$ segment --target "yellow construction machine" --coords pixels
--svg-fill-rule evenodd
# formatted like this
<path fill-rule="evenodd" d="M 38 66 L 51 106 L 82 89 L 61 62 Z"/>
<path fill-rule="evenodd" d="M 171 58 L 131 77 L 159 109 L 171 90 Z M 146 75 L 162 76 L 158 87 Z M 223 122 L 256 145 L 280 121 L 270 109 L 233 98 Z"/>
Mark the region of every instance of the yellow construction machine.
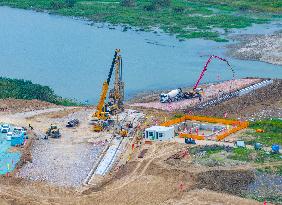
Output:
<path fill-rule="evenodd" d="M 115 77 L 114 88 L 110 90 L 109 97 L 109 104 L 108 102 L 109 107 L 109 111 L 111 115 L 114 115 L 123 111 L 124 109 L 123 103 L 124 97 L 124 83 L 122 80 L 122 71 L 123 73 L 122 66 L 122 59 L 121 55 L 117 55 L 115 66 Z"/>
<path fill-rule="evenodd" d="M 115 94 L 115 90 L 118 89 L 119 93 L 121 90 L 123 93 L 124 86 L 123 82 L 119 81 L 121 80 L 122 72 L 120 72 L 121 68 L 121 56 L 119 55 L 120 51 L 120 49 L 116 49 L 107 80 L 103 83 L 102 91 L 100 97 L 99 103 L 98 103 L 96 111 L 92 116 L 90 123 L 94 125 L 93 127 L 93 131 L 99 132 L 103 130 L 104 128 L 110 124 L 111 120 L 110 114 L 116 114 L 112 111 L 116 111 L 120 109 L 120 105 L 123 100 L 123 94 L 116 95 L 110 96 L 110 101 L 107 105 L 105 102 L 109 88 L 111 78 L 113 71 L 114 67 L 116 71 L 115 74 L 119 76 L 117 77 L 116 75 L 116 81 L 118 78 L 118 83 L 115 82 L 115 84 L 123 86 L 119 89 L 115 85 L 114 89 L 110 91 Z"/>

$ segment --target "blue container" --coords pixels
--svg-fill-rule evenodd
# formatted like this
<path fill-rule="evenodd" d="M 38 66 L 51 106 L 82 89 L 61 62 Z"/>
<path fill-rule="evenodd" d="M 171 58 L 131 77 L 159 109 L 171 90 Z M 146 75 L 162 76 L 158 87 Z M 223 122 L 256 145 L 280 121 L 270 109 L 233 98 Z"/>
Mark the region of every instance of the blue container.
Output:
<path fill-rule="evenodd" d="M 279 153 L 279 150 L 280 148 L 278 144 L 273 144 L 272 147 L 272 152 L 277 153 Z"/>
<path fill-rule="evenodd" d="M 185 143 L 188 144 L 196 144 L 195 140 L 191 138 L 185 138 Z"/>
<path fill-rule="evenodd" d="M 11 146 L 19 146 L 24 144 L 24 135 L 22 132 L 22 134 L 14 136 L 12 136 L 11 141 Z"/>
<path fill-rule="evenodd" d="M 260 143 L 255 143 L 254 147 L 257 151 L 258 150 L 262 149 L 262 144 Z"/>

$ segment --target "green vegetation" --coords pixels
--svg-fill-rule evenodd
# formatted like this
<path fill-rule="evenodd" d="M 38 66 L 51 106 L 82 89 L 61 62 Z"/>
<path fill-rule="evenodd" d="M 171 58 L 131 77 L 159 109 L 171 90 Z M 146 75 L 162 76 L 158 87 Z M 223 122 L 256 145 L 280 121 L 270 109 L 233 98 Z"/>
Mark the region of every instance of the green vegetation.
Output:
<path fill-rule="evenodd" d="M 268 167 L 258 168 L 257 171 L 264 173 L 273 174 L 277 174 L 281 176 L 282 176 L 282 165 L 280 165 L 276 166 Z"/>
<path fill-rule="evenodd" d="M 185 115 L 182 113 L 179 113 L 175 114 L 175 115 L 171 117 L 171 119 L 175 119 L 183 117 Z"/>
<path fill-rule="evenodd" d="M 281 160 L 280 155 L 280 154 L 267 153 L 266 151 L 262 150 L 256 150 L 244 148 L 234 148 L 232 151 L 232 153 L 228 158 L 235 160 L 251 162 L 260 163 L 268 162 L 277 161 Z"/>
<path fill-rule="evenodd" d="M 54 94 L 54 92 L 51 88 L 47 86 L 43 86 L 38 84 L 34 84 L 30 81 L 20 80 L 16 79 L 12 79 L 0 77 L 0 99 L 10 98 L 21 99 L 29 100 L 34 99 L 45 101 L 59 105 L 70 106 L 74 106 L 79 104 L 77 103 L 72 100 L 63 98 Z"/>
<path fill-rule="evenodd" d="M 250 128 L 254 130 L 251 132 L 247 132 L 246 135 L 248 135 L 242 138 L 249 144 L 253 144 L 257 142 L 261 143 L 266 146 L 270 146 L 273 144 L 278 144 L 282 145 L 282 121 L 278 119 L 269 119 L 271 120 L 266 120 L 254 122 L 250 123 L 249 129 Z M 258 129 L 261 129 L 265 131 L 262 133 L 258 133 L 254 131 Z"/>
<path fill-rule="evenodd" d="M 244 28 L 249 26 L 253 23 L 264 23 L 270 20 L 271 17 L 279 16 L 282 11 L 282 0 L 275 0 L 271 1 L 263 0 L 242 0 L 238 1 L 230 0 L 118 0 L 28 0 L 0 0 L 0 5 L 6 5 L 19 8 L 41 10 L 47 10 L 53 13 L 69 16 L 85 17 L 98 22 L 108 22 L 114 24 L 123 24 L 140 28 L 144 30 L 150 30 L 154 27 L 158 27 L 167 33 L 174 34 L 180 39 L 195 38 L 200 38 L 218 41 L 227 41 L 219 34 L 218 29 L 228 32 L 228 29 L 235 28 Z M 267 15 L 258 12 L 272 12 Z"/>

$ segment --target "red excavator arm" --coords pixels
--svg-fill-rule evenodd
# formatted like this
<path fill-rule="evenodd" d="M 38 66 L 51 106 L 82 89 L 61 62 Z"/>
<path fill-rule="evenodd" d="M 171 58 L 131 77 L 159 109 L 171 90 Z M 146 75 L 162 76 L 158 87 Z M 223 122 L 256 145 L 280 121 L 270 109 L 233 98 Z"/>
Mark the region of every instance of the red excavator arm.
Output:
<path fill-rule="evenodd" d="M 206 71 L 209 63 L 211 62 L 213 58 L 216 58 L 222 61 L 225 61 L 230 68 L 233 73 L 233 77 L 234 79 L 235 75 L 234 71 L 228 61 L 225 59 L 215 55 L 211 55 L 207 61 L 197 81 L 193 88 L 193 90 L 197 90 L 195 89 L 197 88 L 199 83 L 204 75 L 204 74 Z"/>

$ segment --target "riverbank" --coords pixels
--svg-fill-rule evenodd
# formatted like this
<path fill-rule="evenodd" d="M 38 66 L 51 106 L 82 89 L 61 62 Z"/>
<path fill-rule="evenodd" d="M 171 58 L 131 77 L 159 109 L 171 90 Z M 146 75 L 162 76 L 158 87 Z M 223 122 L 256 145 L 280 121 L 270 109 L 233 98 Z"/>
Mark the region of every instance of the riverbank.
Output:
<path fill-rule="evenodd" d="M 282 29 L 281 31 L 266 35 L 238 35 L 231 37 L 232 39 L 240 42 L 240 43 L 227 46 L 228 50 L 228 55 L 233 56 L 231 57 L 238 58 L 244 60 L 256 60 L 265 62 L 278 65 L 282 65 Z"/>
<path fill-rule="evenodd" d="M 169 0 L 142 1 L 128 0 L 119 1 L 107 0 L 103 1 L 97 0 L 92 1 L 72 0 L 62 0 L 58 1 L 50 0 L 43 1 L 29 0 L 0 0 L 0 5 L 4 5 L 19 8 L 30 9 L 38 11 L 45 11 L 66 16 L 83 17 L 95 22 L 107 22 L 115 25 L 119 24 L 126 25 L 124 31 L 132 27 L 136 27 L 142 30 L 161 30 L 167 33 L 175 35 L 180 39 L 202 38 L 220 42 L 228 40 L 221 34 L 227 34 L 229 29 L 250 27 L 253 23 L 265 23 L 271 20 L 272 16 L 278 16 L 282 12 L 281 8 L 272 2 L 262 3 L 259 1 L 252 2 L 242 1 L 235 3 L 231 1 L 224 1 L 220 0 L 210 1 L 203 0 L 197 1 L 193 0 L 187 1 L 181 0 L 176 2 Z"/>
<path fill-rule="evenodd" d="M 74 106 L 79 104 L 74 101 L 74 100 L 63 98 L 55 94 L 53 90 L 50 87 L 32 83 L 32 82 L 27 80 L 15 79 L 5 78 L 0 76 L 0 100 L 4 99 L 1 104 L 4 106 L 2 108 L 0 105 L 0 111 L 4 111 L 10 108 L 11 110 L 12 105 L 16 100 L 13 99 L 34 100 L 44 101 L 52 104 L 68 106 Z M 22 104 L 26 107 L 31 107 L 35 105 L 31 103 L 26 103 L 28 104 Z M 12 103 L 8 101 L 11 99 Z M 37 103 L 36 101 L 34 102 L 33 100 L 33 103 Z M 4 105 L 6 101 L 7 105 Z"/>

